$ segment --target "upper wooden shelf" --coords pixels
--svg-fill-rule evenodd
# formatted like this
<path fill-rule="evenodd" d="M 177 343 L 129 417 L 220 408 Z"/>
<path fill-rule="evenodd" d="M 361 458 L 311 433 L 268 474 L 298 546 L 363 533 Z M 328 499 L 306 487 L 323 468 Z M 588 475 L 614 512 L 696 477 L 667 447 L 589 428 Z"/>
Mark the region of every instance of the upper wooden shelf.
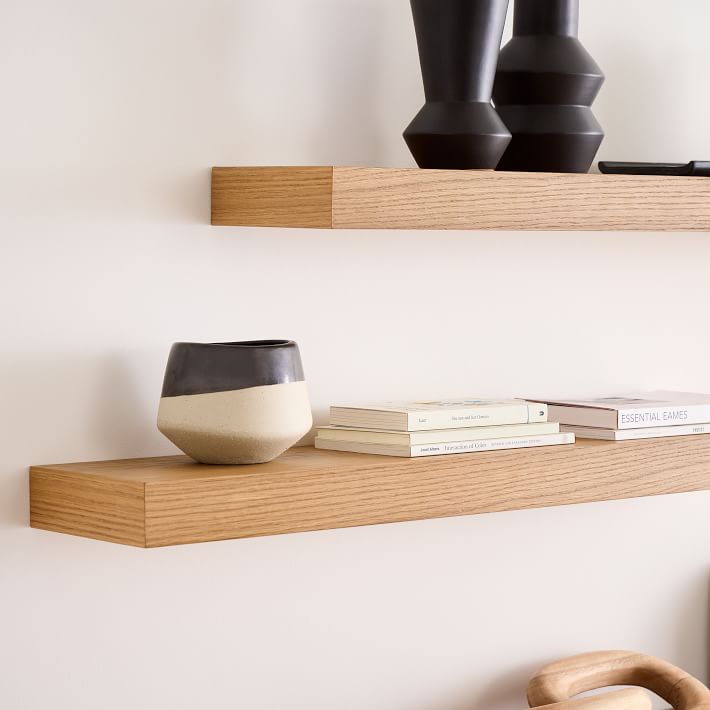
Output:
<path fill-rule="evenodd" d="M 325 166 L 321 167 L 214 167 L 212 173 L 212 221 L 213 225 L 353 229 L 568 230 L 595 231 L 710 231 L 710 179 L 695 177 L 622 176 L 591 174 L 513 173 L 486 171 L 455 171 Z"/>
<path fill-rule="evenodd" d="M 580 441 L 575 445 L 411 459 L 322 451 L 307 447 L 294 448 L 272 463 L 246 466 L 201 466 L 182 456 L 32 467 L 30 474 L 31 527 L 143 547 L 158 546 L 522 509 L 710 489 L 710 436 L 700 436 L 625 442 Z"/>

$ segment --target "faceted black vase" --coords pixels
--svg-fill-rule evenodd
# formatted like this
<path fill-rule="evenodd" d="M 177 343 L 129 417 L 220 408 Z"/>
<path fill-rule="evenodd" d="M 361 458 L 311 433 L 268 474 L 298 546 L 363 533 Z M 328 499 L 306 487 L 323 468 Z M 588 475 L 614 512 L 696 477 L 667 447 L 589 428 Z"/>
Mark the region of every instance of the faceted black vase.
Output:
<path fill-rule="evenodd" d="M 498 166 L 498 170 L 587 173 L 605 134 L 589 109 L 605 79 L 602 71 L 578 40 L 579 0 L 515 0 L 513 39 L 500 52 L 493 96 L 497 111 L 514 137 Z"/>
<path fill-rule="evenodd" d="M 510 140 L 510 134 L 491 104 L 492 88 L 508 4 L 508 0 L 411 0 L 425 94 L 426 103 L 404 132 L 404 138 L 419 167 L 445 169 L 494 169 Z"/>

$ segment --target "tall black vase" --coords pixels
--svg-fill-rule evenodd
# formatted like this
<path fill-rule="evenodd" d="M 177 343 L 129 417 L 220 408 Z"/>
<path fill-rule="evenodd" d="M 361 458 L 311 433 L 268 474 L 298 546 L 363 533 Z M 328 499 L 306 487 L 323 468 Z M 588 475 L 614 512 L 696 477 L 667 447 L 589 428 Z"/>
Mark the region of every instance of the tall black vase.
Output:
<path fill-rule="evenodd" d="M 515 0 L 513 39 L 500 52 L 493 96 L 497 111 L 514 137 L 498 166 L 498 170 L 584 173 L 588 171 L 605 135 L 590 108 L 604 80 L 603 72 L 578 40 L 579 0 Z"/>
<path fill-rule="evenodd" d="M 411 0 L 425 94 L 426 103 L 404 132 L 404 138 L 418 165 L 422 168 L 457 169 L 494 169 L 510 140 L 510 134 L 490 103 L 496 66 L 508 4 L 508 0 Z"/>

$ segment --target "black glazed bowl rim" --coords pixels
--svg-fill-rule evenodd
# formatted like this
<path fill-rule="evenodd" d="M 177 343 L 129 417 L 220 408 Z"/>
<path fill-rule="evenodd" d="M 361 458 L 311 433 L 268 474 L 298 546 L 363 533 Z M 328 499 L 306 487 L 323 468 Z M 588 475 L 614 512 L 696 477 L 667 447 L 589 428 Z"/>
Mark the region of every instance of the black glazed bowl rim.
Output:
<path fill-rule="evenodd" d="M 295 341 L 286 339 L 269 339 L 267 340 L 254 340 L 242 341 L 220 342 L 202 342 L 180 341 L 173 344 L 175 346 L 208 347 L 243 348 L 250 349 L 261 347 L 266 348 L 290 347 L 297 345 Z"/>
<path fill-rule="evenodd" d="M 244 389 L 252 387 L 305 381 L 298 345 L 292 340 L 254 340 L 245 341 L 206 343 L 179 342 L 173 344 L 169 354 L 163 384 L 162 397 L 203 394 Z"/>

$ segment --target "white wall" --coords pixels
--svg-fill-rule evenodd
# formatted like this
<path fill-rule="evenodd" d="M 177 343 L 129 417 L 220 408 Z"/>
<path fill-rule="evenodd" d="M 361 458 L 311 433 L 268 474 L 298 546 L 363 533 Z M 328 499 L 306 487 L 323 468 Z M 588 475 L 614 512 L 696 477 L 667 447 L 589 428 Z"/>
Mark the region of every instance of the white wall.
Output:
<path fill-rule="evenodd" d="M 525 679 L 542 663 L 567 654 L 605 647 L 625 647 L 658 654 L 705 678 L 708 662 L 708 493 L 151 550 L 146 551 L 28 529 L 27 466 L 31 464 L 170 453 L 154 423 L 165 358 L 171 341 L 290 337 L 300 343 L 317 420 L 333 400 L 457 395 L 596 394 L 657 387 L 710 391 L 708 309 L 709 235 L 325 232 L 208 227 L 210 165 L 329 164 L 412 165 L 400 134 L 422 101 L 413 29 L 406 0 L 1 0 L 0 5 L 0 449 L 0 707 L 4 710 L 243 710 L 479 710 L 523 708 Z M 600 156 L 608 159 L 690 160 L 710 157 L 708 91 L 710 4 L 703 0 L 585 0 L 581 36 L 609 77 L 595 109 L 608 134 Z"/>

